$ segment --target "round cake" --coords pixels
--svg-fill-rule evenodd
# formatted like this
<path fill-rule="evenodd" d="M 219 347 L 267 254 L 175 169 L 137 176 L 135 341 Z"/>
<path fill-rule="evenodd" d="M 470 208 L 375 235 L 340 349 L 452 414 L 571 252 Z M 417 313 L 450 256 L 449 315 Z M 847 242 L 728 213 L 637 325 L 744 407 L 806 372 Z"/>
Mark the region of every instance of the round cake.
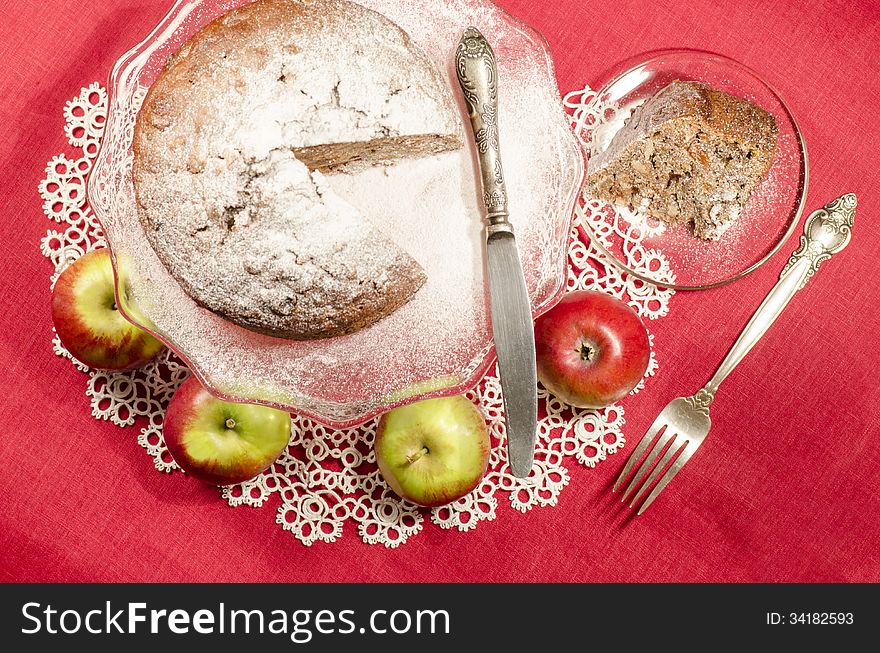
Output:
<path fill-rule="evenodd" d="M 133 176 L 140 220 L 158 257 L 186 292 L 200 305 L 248 329 L 286 338 L 309 339 L 341 335 L 368 326 L 408 301 L 426 279 L 421 266 L 329 188 L 324 173 L 443 152 L 461 146 L 459 112 L 440 73 L 404 31 L 382 15 L 344 0 L 260 0 L 228 13 L 203 28 L 170 59 L 148 93 L 135 124 Z"/>

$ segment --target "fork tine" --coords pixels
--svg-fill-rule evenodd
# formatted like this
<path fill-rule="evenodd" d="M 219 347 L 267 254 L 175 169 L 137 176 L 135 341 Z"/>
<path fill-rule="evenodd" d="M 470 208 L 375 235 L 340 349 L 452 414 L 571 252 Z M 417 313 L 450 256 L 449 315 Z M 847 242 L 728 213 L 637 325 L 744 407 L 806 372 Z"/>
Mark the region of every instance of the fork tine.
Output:
<path fill-rule="evenodd" d="M 639 509 L 636 515 L 641 515 L 653 502 L 659 494 L 679 471 L 690 458 L 696 450 L 699 445 L 689 441 L 683 451 L 673 463 L 666 473 L 657 484 Z"/>
<path fill-rule="evenodd" d="M 630 473 L 637 462 L 645 452 L 648 446 L 665 423 L 661 418 L 662 412 L 654 421 L 651 426 L 643 437 L 636 449 L 632 453 L 628 459 L 611 492 L 616 492 Z"/>
<path fill-rule="evenodd" d="M 666 429 L 645 459 L 635 474 L 631 482 L 622 496 L 622 501 L 626 501 L 628 495 L 629 495 L 640 486 L 642 481 L 651 469 L 665 447 L 675 435 L 667 425 Z"/>
<path fill-rule="evenodd" d="M 687 444 L 688 440 L 685 438 L 681 440 L 677 434 L 670 439 L 671 444 L 666 451 L 663 456 L 653 469 L 648 477 L 633 497 L 630 506 L 631 509 L 651 486 L 673 457 L 677 453 L 681 450 L 682 445 Z"/>

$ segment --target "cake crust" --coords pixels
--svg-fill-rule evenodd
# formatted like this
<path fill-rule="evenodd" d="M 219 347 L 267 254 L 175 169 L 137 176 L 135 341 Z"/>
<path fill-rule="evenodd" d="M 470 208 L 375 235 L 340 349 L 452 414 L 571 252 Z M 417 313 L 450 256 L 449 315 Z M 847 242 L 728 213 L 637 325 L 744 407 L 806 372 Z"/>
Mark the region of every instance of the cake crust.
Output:
<path fill-rule="evenodd" d="M 401 29 L 382 15 L 345 0 L 259 0 L 221 16 L 192 37 L 168 62 L 148 93 L 135 126 L 133 175 L 140 219 L 159 259 L 196 303 L 246 328 L 275 336 L 306 340 L 341 335 L 368 326 L 408 301 L 426 279 L 417 262 L 371 225 L 349 203 L 334 194 L 320 172 L 451 150 L 461 146 L 458 112 L 439 72 Z"/>
<path fill-rule="evenodd" d="M 695 235 L 708 240 L 717 240 L 736 220 L 752 193 L 767 173 L 775 153 L 778 129 L 773 115 L 752 103 L 697 82 L 675 81 L 637 108 L 604 151 L 590 160 L 588 183 L 593 194 L 601 199 L 627 205 L 672 224 L 690 223 Z"/>

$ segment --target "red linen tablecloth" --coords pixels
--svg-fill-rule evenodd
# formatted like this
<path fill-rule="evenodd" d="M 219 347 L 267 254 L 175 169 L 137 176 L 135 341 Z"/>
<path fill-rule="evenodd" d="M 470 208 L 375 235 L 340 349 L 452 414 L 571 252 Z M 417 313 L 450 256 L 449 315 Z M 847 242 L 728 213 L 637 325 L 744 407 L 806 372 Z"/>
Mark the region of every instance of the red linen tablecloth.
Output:
<path fill-rule="evenodd" d="M 809 211 L 848 191 L 858 193 L 859 205 L 851 246 L 826 264 L 722 388 L 713 408 L 714 429 L 699 453 L 644 516 L 630 520 L 607 490 L 631 450 L 665 402 L 706 380 L 774 281 L 796 242 L 792 241 L 760 271 L 723 289 L 675 294 L 669 316 L 650 324 L 661 369 L 645 391 L 626 400 L 626 449 L 591 470 L 571 464 L 571 481 L 556 506 L 520 514 L 508 507 L 470 533 L 444 531 L 431 525 L 398 550 L 364 544 L 350 525 L 340 542 L 305 547 L 274 523 L 274 509 L 229 508 L 216 491 L 179 474 L 159 475 L 135 440 L 136 432 L 91 418 L 82 373 L 51 352 L 49 264 L 37 247 L 49 224 L 41 212 L 37 189 L 46 161 L 65 148 L 61 107 L 83 84 L 105 79 L 114 60 L 147 32 L 167 10 L 170 0 L 23 0 L 0 7 L 0 125 L 8 134 L 1 140 L 0 295 L 0 580 L 85 581 L 880 581 L 880 439 L 878 361 L 880 231 L 877 222 L 880 5 L 871 1 L 778 2 L 502 0 L 503 7 L 546 34 L 555 54 L 559 87 L 564 92 L 599 82 L 614 63 L 644 51 L 678 46 L 712 50 L 731 56 L 761 72 L 787 98 L 806 135 L 810 159 Z"/>

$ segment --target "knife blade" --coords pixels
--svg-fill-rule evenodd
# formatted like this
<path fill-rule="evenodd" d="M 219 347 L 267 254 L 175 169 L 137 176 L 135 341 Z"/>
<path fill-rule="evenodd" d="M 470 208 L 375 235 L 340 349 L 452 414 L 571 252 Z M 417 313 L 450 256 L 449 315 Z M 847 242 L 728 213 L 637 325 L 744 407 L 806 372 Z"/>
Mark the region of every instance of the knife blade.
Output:
<path fill-rule="evenodd" d="M 512 475 L 522 478 L 528 476 L 533 462 L 536 435 L 537 413 L 537 384 L 534 333 L 531 309 L 514 234 L 498 233 L 488 239 L 487 248 L 489 288 L 492 325 L 501 382 L 507 435 L 508 456 Z"/>
<path fill-rule="evenodd" d="M 474 27 L 469 27 L 463 34 L 456 50 L 455 65 L 457 76 L 466 102 L 473 131 L 482 182 L 483 200 L 487 215 L 487 244 L 488 278 L 491 320 L 502 388 L 510 468 L 513 475 L 522 478 L 528 476 L 533 463 L 537 423 L 537 382 L 534 331 L 531 307 L 513 228 L 509 221 L 506 187 L 500 153 L 497 122 L 498 78 L 494 52 L 484 36 Z"/>

